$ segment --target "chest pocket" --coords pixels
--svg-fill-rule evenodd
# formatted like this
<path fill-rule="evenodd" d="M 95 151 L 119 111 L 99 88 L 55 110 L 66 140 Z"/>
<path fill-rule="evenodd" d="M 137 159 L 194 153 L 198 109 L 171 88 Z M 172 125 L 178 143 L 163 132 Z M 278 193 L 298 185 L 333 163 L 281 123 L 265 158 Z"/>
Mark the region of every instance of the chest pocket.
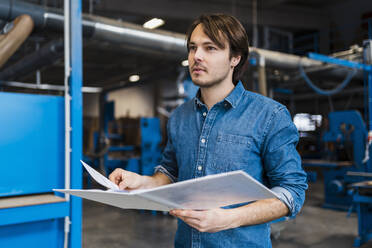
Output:
<path fill-rule="evenodd" d="M 216 172 L 224 172 L 236 170 L 245 169 L 248 164 L 251 151 L 252 147 L 252 137 L 223 133 L 219 133 L 215 145 L 214 153 L 214 157 L 212 165 Z"/>

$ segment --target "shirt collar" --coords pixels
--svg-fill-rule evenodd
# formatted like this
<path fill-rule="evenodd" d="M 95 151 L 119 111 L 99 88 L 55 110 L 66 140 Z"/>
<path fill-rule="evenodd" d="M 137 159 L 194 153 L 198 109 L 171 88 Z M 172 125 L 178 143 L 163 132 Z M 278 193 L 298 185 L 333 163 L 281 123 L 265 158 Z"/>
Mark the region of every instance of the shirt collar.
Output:
<path fill-rule="evenodd" d="M 240 80 L 233 90 L 224 100 L 227 102 L 234 108 L 236 107 L 241 99 L 242 96 L 245 90 L 243 85 L 242 84 Z"/>
<path fill-rule="evenodd" d="M 194 110 L 198 109 L 197 108 L 197 107 L 201 107 L 203 104 L 201 100 L 200 101 L 201 95 L 200 88 L 199 88 L 195 97 L 194 98 Z"/>
<path fill-rule="evenodd" d="M 227 102 L 231 107 L 235 108 L 239 102 L 243 94 L 245 89 L 240 80 L 238 83 L 232 91 L 222 102 Z M 199 89 L 194 99 L 194 109 L 203 105 L 203 102 L 199 99 L 201 98 L 201 94 L 200 89 Z"/>

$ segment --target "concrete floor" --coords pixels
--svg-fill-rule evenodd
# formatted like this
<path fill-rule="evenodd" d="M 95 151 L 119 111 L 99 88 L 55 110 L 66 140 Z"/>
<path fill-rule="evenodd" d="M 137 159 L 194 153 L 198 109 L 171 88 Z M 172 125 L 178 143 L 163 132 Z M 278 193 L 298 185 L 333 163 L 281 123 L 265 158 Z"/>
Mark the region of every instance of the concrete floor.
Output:
<path fill-rule="evenodd" d="M 157 247 L 172 247 L 174 235 L 176 230 L 176 219 L 170 216 L 161 214 L 154 216 L 149 212 L 142 212 L 131 210 L 124 210 L 90 201 L 84 200 L 83 209 L 83 247 L 92 248 L 97 248 L 108 247 L 113 248 L 134 247 L 138 248 Z M 314 184 L 311 184 L 307 195 L 307 199 L 302 211 L 295 219 L 287 222 L 282 222 L 272 227 L 277 235 L 280 229 L 280 234 L 278 238 L 273 240 L 273 248 L 329 248 L 333 247 L 342 248 L 349 248 L 353 246 L 353 241 L 357 234 L 357 217 L 353 213 L 348 219 L 345 212 L 337 211 L 321 208 L 323 197 L 323 190 L 321 181 Z M 372 247 L 371 241 L 364 245 L 363 244 L 362 248 Z"/>

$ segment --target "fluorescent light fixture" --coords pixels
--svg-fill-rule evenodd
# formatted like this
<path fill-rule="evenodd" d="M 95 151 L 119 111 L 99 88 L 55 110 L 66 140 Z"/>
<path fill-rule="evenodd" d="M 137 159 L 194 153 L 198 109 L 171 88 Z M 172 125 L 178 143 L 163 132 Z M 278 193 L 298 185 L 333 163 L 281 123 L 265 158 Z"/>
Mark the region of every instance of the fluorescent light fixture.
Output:
<path fill-rule="evenodd" d="M 188 60 L 183 60 L 181 63 L 181 65 L 185 67 L 189 65 Z"/>
<path fill-rule="evenodd" d="M 135 82 L 139 81 L 140 77 L 139 75 L 132 75 L 129 77 L 129 81 L 131 82 Z"/>
<path fill-rule="evenodd" d="M 154 18 L 148 21 L 143 24 L 143 27 L 149 29 L 154 29 L 164 24 L 165 23 L 164 20 L 158 18 Z"/>

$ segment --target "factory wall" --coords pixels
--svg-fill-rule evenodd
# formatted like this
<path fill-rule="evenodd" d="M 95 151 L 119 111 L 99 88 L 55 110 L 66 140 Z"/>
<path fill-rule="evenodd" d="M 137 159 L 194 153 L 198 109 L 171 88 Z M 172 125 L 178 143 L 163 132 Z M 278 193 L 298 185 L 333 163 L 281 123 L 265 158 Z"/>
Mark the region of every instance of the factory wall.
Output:
<path fill-rule="evenodd" d="M 133 87 L 110 92 L 108 96 L 108 101 L 115 101 L 115 118 L 126 117 L 130 117 L 134 118 L 139 117 L 154 117 L 154 95 L 153 93 L 154 89 L 154 85 L 140 85 L 142 86 Z M 83 103 L 84 117 L 99 117 L 99 94 L 84 94 Z"/>
<path fill-rule="evenodd" d="M 153 92 L 154 88 L 153 85 L 140 85 L 142 86 L 128 88 L 115 91 L 111 92 L 108 96 L 108 101 L 115 101 L 115 118 L 126 117 L 130 117 L 134 118 L 139 117 L 150 117 L 154 116 L 154 96 Z"/>

